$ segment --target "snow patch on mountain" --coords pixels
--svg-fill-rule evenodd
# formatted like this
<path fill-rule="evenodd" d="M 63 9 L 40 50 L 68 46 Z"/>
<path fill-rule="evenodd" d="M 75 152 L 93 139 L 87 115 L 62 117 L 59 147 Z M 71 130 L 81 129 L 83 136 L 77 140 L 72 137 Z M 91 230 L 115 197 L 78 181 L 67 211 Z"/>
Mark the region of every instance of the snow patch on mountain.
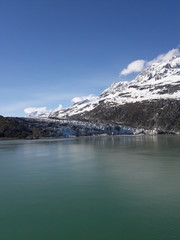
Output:
<path fill-rule="evenodd" d="M 33 107 L 28 107 L 30 108 L 25 108 L 24 111 L 25 112 L 27 116 L 34 117 L 32 116 L 37 117 L 37 116 L 40 117 L 48 117 L 51 111 L 52 110 L 49 110 L 45 107 L 41 107 L 37 108 Z"/>
<path fill-rule="evenodd" d="M 93 95 L 93 94 L 91 94 L 87 96 L 75 97 L 71 100 L 71 102 L 77 104 L 75 103 L 86 101 L 92 101 L 96 99 L 98 97 Z"/>

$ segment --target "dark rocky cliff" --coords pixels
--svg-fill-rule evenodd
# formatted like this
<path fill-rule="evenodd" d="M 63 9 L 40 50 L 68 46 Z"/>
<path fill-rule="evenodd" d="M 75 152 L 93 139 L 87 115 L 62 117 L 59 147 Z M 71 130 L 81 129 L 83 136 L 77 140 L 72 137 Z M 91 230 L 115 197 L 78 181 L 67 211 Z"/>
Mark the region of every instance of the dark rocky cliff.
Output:
<path fill-rule="evenodd" d="M 134 128 L 142 128 L 148 130 L 158 129 L 158 133 L 176 133 L 180 132 L 180 100 L 168 99 L 165 100 L 161 99 L 162 100 L 146 101 L 139 102 L 133 103 L 129 103 L 122 105 L 114 107 L 107 104 L 101 104 L 90 112 L 86 112 L 72 117 L 73 119 L 91 121 L 111 123 L 115 123 L 127 126 L 130 126 Z"/>
<path fill-rule="evenodd" d="M 32 134 L 32 132 L 28 126 L 27 126 L 22 122 L 17 120 L 17 118 L 5 118 L 2 116 L 0 116 L 0 138 L 26 138 L 27 136 Z"/>

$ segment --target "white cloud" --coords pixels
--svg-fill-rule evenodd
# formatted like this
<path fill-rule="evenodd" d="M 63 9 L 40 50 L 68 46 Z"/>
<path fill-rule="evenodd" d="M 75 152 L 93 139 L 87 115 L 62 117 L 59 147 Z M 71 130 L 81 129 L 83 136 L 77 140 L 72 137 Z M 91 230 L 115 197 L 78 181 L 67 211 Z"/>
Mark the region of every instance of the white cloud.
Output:
<path fill-rule="evenodd" d="M 22 116 L 24 109 L 37 108 L 40 106 L 48 104 L 48 105 L 56 101 L 67 100 L 71 99 L 75 94 L 74 93 L 60 94 L 53 94 L 43 93 L 39 92 L 41 93 L 31 93 L 28 97 L 28 99 L 24 99 L 20 101 L 11 100 L 11 102 L 7 103 L 0 102 L 0 115 L 7 116 L 18 116 L 16 115 Z M 17 92 L 17 88 L 13 88 L 9 90 L 13 92 Z M 3 89 L 5 94 L 8 93 L 7 90 L 8 89 Z M 36 107 L 31 107 L 31 106 L 35 106 Z M 48 110 L 46 111 L 51 111 L 49 110 Z M 40 109 L 42 108 L 41 106 Z M 19 113 L 20 111 L 20 115 Z"/>
<path fill-rule="evenodd" d="M 87 100 L 91 101 L 89 100 L 95 100 L 97 97 L 91 94 L 87 96 L 74 97 L 74 98 L 70 101 L 75 104 L 76 103 Z"/>
<path fill-rule="evenodd" d="M 145 65 L 145 60 L 136 60 L 132 62 L 126 67 L 128 68 L 123 69 L 120 74 L 123 75 L 127 75 L 135 72 L 139 72 L 143 70 Z"/>
<path fill-rule="evenodd" d="M 155 63 L 159 63 L 172 59 L 172 57 L 177 56 L 177 57 L 180 56 L 180 51 L 179 47 L 174 49 L 173 49 L 164 54 L 161 54 L 157 56 L 157 57 L 152 60 L 148 61 L 142 60 L 136 60 L 130 63 L 127 67 L 128 68 L 123 69 L 120 73 L 120 75 L 125 75 L 125 76 L 132 73 L 135 73 L 143 71 L 145 68 Z"/>

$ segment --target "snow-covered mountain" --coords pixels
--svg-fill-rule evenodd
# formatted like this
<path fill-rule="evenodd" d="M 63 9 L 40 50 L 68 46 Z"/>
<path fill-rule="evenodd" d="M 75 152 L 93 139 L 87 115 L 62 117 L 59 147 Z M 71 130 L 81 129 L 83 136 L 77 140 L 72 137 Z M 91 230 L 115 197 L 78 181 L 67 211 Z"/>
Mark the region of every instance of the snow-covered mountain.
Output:
<path fill-rule="evenodd" d="M 103 91 L 100 96 L 87 99 L 83 99 L 82 101 L 78 101 L 68 108 L 62 109 L 58 109 L 47 114 L 48 113 L 43 114 L 42 112 L 35 111 L 29 112 L 29 117 L 47 117 L 65 119 L 75 115 L 80 114 L 91 111 L 101 104 L 103 103 L 111 107 L 123 105 L 127 103 L 141 102 L 147 100 L 149 101 L 163 99 L 173 99 L 180 100 L 180 57 L 173 57 L 172 59 L 164 61 L 163 63 L 154 63 L 138 75 L 135 79 L 130 82 L 123 82 L 113 83 L 110 87 Z"/>

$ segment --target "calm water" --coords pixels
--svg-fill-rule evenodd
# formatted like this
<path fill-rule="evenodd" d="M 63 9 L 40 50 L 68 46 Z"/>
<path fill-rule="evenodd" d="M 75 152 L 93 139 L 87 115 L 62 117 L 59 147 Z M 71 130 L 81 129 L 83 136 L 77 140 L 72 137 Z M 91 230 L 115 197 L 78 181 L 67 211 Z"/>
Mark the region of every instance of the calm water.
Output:
<path fill-rule="evenodd" d="M 5 240 L 83 240 L 161 240 L 180 240 L 180 136 L 128 137 L 121 137 L 102 137 L 56 140 L 26 141 L 0 141 L 0 239 Z"/>

